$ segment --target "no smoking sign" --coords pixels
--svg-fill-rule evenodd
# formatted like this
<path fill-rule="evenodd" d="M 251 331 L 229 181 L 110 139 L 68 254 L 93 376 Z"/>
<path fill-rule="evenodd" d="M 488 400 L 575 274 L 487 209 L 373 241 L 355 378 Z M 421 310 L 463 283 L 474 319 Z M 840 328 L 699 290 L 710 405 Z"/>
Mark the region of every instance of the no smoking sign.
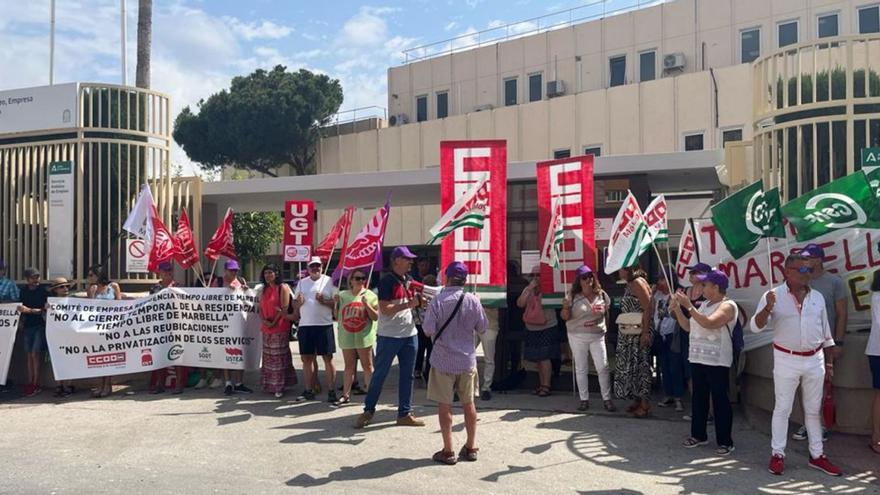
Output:
<path fill-rule="evenodd" d="M 142 239 L 127 239 L 126 260 L 126 271 L 130 273 L 148 273 L 148 258 L 149 258 L 145 243 Z"/>

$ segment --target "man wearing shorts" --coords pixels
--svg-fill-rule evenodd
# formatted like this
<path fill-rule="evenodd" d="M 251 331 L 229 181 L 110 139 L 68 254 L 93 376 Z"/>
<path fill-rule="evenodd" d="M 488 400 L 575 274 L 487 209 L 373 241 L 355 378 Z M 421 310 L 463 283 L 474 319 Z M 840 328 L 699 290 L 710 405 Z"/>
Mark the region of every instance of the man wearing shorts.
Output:
<path fill-rule="evenodd" d="M 297 330 L 299 349 L 302 360 L 306 389 L 301 396 L 307 400 L 314 400 L 316 394 L 307 387 L 313 382 L 313 375 L 316 369 L 316 358 L 319 354 L 324 360 L 328 394 L 327 401 L 333 403 L 337 401 L 335 382 L 336 371 L 333 362 L 333 355 L 336 351 L 333 321 L 334 296 L 337 291 L 330 277 L 322 273 L 322 260 L 315 255 L 308 263 L 308 277 L 300 280 L 294 291 L 293 297 L 300 314 L 300 322 Z"/>
<path fill-rule="evenodd" d="M 44 286 L 40 284 L 41 274 L 36 268 L 28 268 L 23 272 L 27 283 L 20 291 L 21 305 L 18 309 L 22 316 L 23 321 L 25 349 L 27 353 L 28 384 L 24 387 L 24 396 L 29 397 L 39 394 L 41 390 L 39 383 L 40 372 L 43 353 L 47 350 L 46 339 L 46 325 L 44 314 L 48 294 Z"/>

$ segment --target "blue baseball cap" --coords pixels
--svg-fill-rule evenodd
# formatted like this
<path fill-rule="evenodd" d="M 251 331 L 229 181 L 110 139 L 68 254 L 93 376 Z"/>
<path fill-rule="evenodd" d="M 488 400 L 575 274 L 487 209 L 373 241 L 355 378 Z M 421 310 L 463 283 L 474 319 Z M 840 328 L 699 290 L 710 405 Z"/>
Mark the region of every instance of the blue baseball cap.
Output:
<path fill-rule="evenodd" d="M 392 251 L 391 255 L 391 259 L 399 258 L 401 257 L 411 259 L 415 259 L 418 257 L 406 246 L 398 246 Z"/>
<path fill-rule="evenodd" d="M 159 271 L 172 271 L 173 269 L 173 263 L 169 261 L 164 261 L 160 263 L 159 262 L 157 269 Z"/>
<path fill-rule="evenodd" d="M 819 245 L 814 243 L 809 243 L 798 253 L 802 256 L 810 258 L 819 258 L 821 259 L 825 257 L 825 253 L 823 248 Z"/>
<path fill-rule="evenodd" d="M 446 267 L 445 271 L 445 275 L 450 278 L 466 279 L 469 273 L 467 266 L 463 262 L 457 261 L 453 261 Z"/>
<path fill-rule="evenodd" d="M 240 270 L 239 262 L 238 264 L 237 260 L 231 259 L 230 259 L 225 262 L 224 266 L 225 270 L 235 271 Z"/>
<path fill-rule="evenodd" d="M 729 280 L 726 274 L 718 270 L 712 270 L 707 273 L 697 275 L 697 279 L 702 282 L 708 282 L 716 285 L 723 290 L 727 290 L 729 284 Z"/>
<path fill-rule="evenodd" d="M 704 273 L 708 273 L 714 270 L 710 265 L 701 262 L 691 266 L 687 266 L 686 268 L 689 272 Z"/>

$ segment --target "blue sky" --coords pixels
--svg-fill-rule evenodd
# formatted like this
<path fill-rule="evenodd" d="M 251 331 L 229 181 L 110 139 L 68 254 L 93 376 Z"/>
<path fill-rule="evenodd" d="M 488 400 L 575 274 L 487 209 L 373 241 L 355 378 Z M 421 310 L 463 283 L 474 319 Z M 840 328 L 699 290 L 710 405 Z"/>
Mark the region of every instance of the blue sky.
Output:
<path fill-rule="evenodd" d="M 341 109 L 374 105 L 387 106 L 386 69 L 403 61 L 401 50 L 464 35 L 456 44 L 463 45 L 474 41 L 473 32 L 594 2 L 593 0 L 390 0 L 367 3 L 353 0 L 154 0 L 152 88 L 172 95 L 174 113 L 227 86 L 231 77 L 281 63 L 292 69 L 303 67 L 326 73 L 341 80 L 346 98 Z M 80 81 L 121 82 L 120 53 L 119 0 L 56 0 L 56 82 Z M 49 0 L 0 0 L 0 90 L 48 84 L 48 36 Z M 135 64 L 137 0 L 128 0 L 128 80 L 133 85 Z M 190 167 L 184 154 L 176 148 L 172 160 Z M 533 28 L 534 24 L 520 24 L 513 31 Z M 543 22 L 569 19 L 567 14 Z"/>

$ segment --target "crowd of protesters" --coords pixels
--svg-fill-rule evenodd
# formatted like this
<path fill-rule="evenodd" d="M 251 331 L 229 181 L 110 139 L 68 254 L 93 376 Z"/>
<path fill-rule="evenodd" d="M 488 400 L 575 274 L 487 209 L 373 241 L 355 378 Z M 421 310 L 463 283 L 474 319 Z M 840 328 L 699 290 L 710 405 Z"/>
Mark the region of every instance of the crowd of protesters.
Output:
<path fill-rule="evenodd" d="M 846 311 L 842 281 L 822 268 L 823 249 L 814 243 L 784 260 L 784 283 L 766 292 L 751 316 L 726 295 L 730 283 L 726 274 L 703 262 L 688 267 L 689 287 L 677 287 L 664 275 L 652 283 L 638 266 L 622 268 L 617 275 L 626 288 L 615 303 L 590 267 L 579 267 L 558 311 L 542 301 L 540 270 L 531 271 L 527 284 L 515 301 L 525 329 L 522 356 L 538 371 L 534 394 L 545 398 L 553 392 L 553 378 L 564 355 L 571 357 L 579 412 L 590 409 L 589 360 L 594 363 L 603 409 L 616 412 L 615 399 L 630 401 L 626 412 L 637 419 L 649 416 L 655 375 L 660 379 L 664 397 L 655 405 L 685 412 L 685 398 L 690 392 L 690 431 L 681 444 L 688 449 L 708 444 L 707 425 L 714 422 L 716 456 L 734 453 L 733 414 L 729 392 L 731 377 L 737 375 L 743 327 L 758 333 L 773 323 L 775 408 L 773 412 L 770 473 L 783 474 L 789 417 L 797 388 L 801 388 L 805 426 L 791 438 L 809 441 L 809 466 L 838 477 L 842 472 L 824 455 L 823 442 L 828 438 L 820 417 L 823 385 L 845 340 Z M 307 263 L 307 273 L 294 284 L 283 283 L 279 268 L 271 263 L 262 268 L 257 291 L 263 344 L 260 389 L 280 399 L 298 383 L 289 342 L 297 340 L 303 368 L 303 391 L 296 400 L 315 400 L 320 392 L 319 364 L 323 362 L 328 402 L 343 407 L 360 391 L 356 370 L 360 362 L 366 397 L 354 428 L 369 427 L 394 360 L 399 364 L 397 425 L 425 426 L 411 411 L 414 382 L 425 381 L 428 399 L 437 403 L 443 446 L 432 458 L 442 464 L 477 460 L 475 396 L 490 401 L 498 328 L 492 328 L 478 297 L 464 289 L 469 267 L 456 261 L 443 269 L 444 286 L 431 294 L 413 289 L 415 283 L 436 287 L 438 278 L 429 261 L 400 246 L 391 253 L 391 269 L 379 279 L 377 293 L 369 288 L 370 272 L 356 269 L 347 274 L 340 292 L 317 256 Z M 24 270 L 25 284 L 19 287 L 6 276 L 6 266 L 0 261 L 0 302 L 19 302 L 27 363 L 26 397 L 40 394 L 41 365 L 46 348 L 45 317 L 48 297 L 67 297 L 72 284 L 62 277 L 43 283 L 39 270 Z M 251 393 L 240 370 L 214 370 L 175 367 L 152 372 L 148 388 L 153 393 L 182 393 L 192 375 L 196 388 L 225 386 L 224 394 Z M 872 451 L 880 455 L 880 270 L 872 281 L 872 326 L 867 349 L 874 386 Z M 123 292 L 100 265 L 88 268 L 87 298 L 119 300 Z M 467 440 L 456 456 L 452 445 L 452 404 L 462 404 Z M 247 287 L 236 260 L 228 260 L 216 286 L 237 289 Z M 617 337 L 613 370 L 609 363 L 607 340 L 611 310 L 616 304 Z M 176 286 L 171 263 L 158 265 L 159 280 L 150 293 Z M 92 390 L 92 397 L 106 397 L 113 393 L 113 377 L 103 377 Z M 333 357 L 339 346 L 344 358 L 343 384 L 338 390 Z M 65 398 L 75 392 L 73 382 L 58 382 L 55 395 Z M 483 381 L 477 372 L 476 346 L 484 347 Z"/>

